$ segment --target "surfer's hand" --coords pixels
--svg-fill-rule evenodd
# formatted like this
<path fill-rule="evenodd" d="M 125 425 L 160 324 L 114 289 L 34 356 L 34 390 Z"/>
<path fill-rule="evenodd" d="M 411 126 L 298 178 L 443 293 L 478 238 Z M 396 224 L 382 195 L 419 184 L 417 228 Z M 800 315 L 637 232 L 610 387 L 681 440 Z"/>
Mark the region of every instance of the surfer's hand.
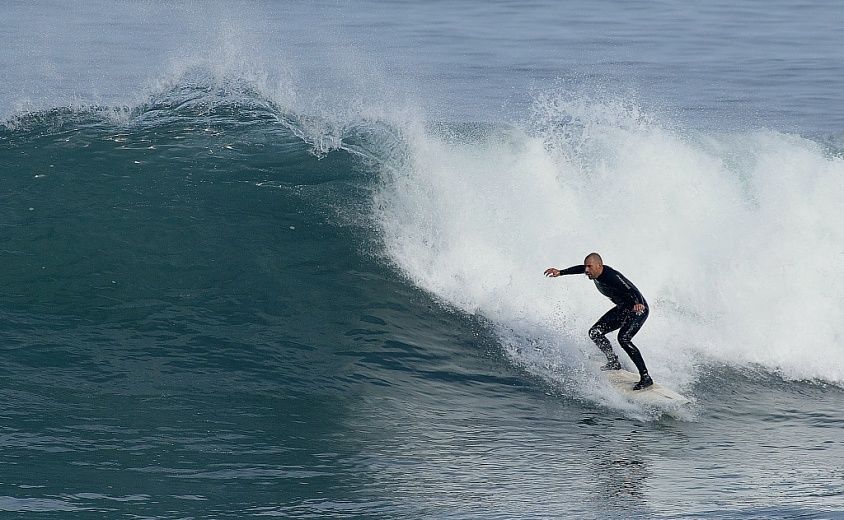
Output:
<path fill-rule="evenodd" d="M 560 272 L 558 269 L 551 267 L 553 268 L 548 268 L 544 273 L 546 277 L 556 277 L 560 276 Z"/>
<path fill-rule="evenodd" d="M 635 304 L 632 309 L 637 314 L 641 314 L 645 311 L 645 307 L 643 304 L 639 303 L 640 304 Z"/>

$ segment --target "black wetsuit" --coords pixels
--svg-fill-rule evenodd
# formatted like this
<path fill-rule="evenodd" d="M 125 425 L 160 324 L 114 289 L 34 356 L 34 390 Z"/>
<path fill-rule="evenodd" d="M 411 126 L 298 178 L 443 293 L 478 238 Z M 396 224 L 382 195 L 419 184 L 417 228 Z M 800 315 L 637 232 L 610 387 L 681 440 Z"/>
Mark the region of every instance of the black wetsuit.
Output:
<path fill-rule="evenodd" d="M 631 340 L 647 319 L 649 312 L 648 304 L 638 289 L 624 275 L 604 264 L 602 274 L 593 280 L 599 292 L 608 297 L 616 306 L 601 317 L 591 328 L 589 332 L 590 337 L 605 354 L 610 362 L 617 360 L 610 343 L 604 335 L 619 328 L 618 342 L 631 359 L 642 376 L 649 374 L 640 352 Z M 560 275 L 585 274 L 585 265 L 577 265 L 560 271 Z M 641 314 L 637 314 L 632 307 L 637 304 L 644 304 L 644 310 Z"/>

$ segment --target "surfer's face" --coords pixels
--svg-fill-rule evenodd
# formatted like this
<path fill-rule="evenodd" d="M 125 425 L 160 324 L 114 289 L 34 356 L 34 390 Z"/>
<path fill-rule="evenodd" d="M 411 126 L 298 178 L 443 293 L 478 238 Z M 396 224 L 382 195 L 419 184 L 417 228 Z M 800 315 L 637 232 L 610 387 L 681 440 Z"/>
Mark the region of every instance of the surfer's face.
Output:
<path fill-rule="evenodd" d="M 602 273 L 603 267 L 601 263 L 593 259 L 589 259 L 584 262 L 586 276 L 590 279 L 594 279 L 598 277 Z"/>

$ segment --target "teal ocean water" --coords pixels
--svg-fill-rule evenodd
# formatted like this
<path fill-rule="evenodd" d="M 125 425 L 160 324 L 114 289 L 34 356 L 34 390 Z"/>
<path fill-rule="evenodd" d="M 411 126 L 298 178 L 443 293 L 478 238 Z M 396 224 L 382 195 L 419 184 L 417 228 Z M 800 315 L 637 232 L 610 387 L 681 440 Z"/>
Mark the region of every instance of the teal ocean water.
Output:
<path fill-rule="evenodd" d="M 760 518 L 844 518 L 844 278 L 840 267 L 844 246 L 840 201 L 844 198 L 844 56 L 840 52 L 842 8 L 820 2 L 687 5 L 681 2 L 461 2 L 24 3 L 0 6 L 0 346 L 0 517 L 21 518 Z M 635 340 L 656 380 L 692 398 L 683 408 L 654 408 L 628 401 L 609 386 L 594 366 L 601 358 L 585 331 L 611 305 L 582 278 L 545 279 L 543 269 L 578 264 L 593 249 L 635 282 L 652 306 L 650 318 Z"/>

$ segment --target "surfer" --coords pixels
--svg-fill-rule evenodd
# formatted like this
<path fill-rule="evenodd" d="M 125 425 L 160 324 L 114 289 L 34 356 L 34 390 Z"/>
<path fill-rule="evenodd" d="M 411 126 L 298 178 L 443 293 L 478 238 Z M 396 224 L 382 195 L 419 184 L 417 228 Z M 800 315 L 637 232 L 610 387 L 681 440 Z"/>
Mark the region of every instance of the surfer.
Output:
<path fill-rule="evenodd" d="M 599 254 L 593 252 L 586 257 L 583 265 L 577 265 L 561 270 L 552 267 L 543 272 L 547 278 L 573 274 L 584 274 L 594 282 L 599 292 L 610 299 L 616 305 L 600 318 L 589 330 L 589 336 L 607 357 L 608 363 L 601 370 L 620 370 L 622 367 L 609 341 L 604 334 L 619 329 L 618 342 L 632 360 L 640 374 L 640 381 L 634 385 L 633 390 L 639 390 L 653 385 L 653 381 L 648 372 L 640 352 L 631 340 L 647 319 L 649 312 L 647 303 L 638 289 L 618 271 L 604 264 Z"/>

